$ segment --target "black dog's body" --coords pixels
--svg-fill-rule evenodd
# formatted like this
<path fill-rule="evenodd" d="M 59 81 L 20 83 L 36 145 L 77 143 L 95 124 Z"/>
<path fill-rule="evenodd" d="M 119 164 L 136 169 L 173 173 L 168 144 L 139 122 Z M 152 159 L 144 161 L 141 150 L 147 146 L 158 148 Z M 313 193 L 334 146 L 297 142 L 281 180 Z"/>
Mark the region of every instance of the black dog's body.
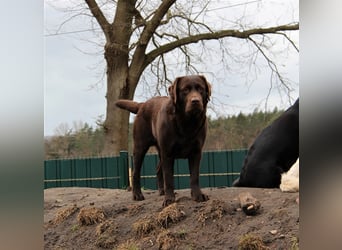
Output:
<path fill-rule="evenodd" d="M 288 171 L 290 168 L 296 161 L 299 155 L 299 98 L 290 108 L 289 108 L 276 120 L 262 131 L 249 149 L 248 153 L 244 161 L 244 164 L 238 179 L 234 181 L 233 186 L 242 187 L 278 188 L 281 181 L 281 174 Z"/>
<path fill-rule="evenodd" d="M 140 178 L 140 172 L 143 160 L 146 153 L 150 146 L 156 146 L 159 154 L 160 161 L 157 168 L 158 188 L 161 195 L 166 194 L 163 205 L 166 206 L 175 201 L 174 189 L 173 170 L 174 160 L 177 158 L 188 158 L 189 164 L 191 183 L 191 195 L 194 200 L 199 201 L 204 201 L 208 199 L 208 196 L 202 193 L 199 187 L 199 166 L 201 158 L 202 150 L 206 136 L 207 123 L 206 118 L 206 106 L 210 96 L 210 85 L 203 76 L 186 76 L 177 78 L 173 84 L 169 88 L 170 97 L 155 97 L 143 103 L 138 103 L 126 100 L 120 100 L 115 104 L 119 107 L 138 114 L 135 119 L 133 131 L 134 147 L 133 197 L 134 200 L 143 200 L 144 197 L 141 191 Z"/>

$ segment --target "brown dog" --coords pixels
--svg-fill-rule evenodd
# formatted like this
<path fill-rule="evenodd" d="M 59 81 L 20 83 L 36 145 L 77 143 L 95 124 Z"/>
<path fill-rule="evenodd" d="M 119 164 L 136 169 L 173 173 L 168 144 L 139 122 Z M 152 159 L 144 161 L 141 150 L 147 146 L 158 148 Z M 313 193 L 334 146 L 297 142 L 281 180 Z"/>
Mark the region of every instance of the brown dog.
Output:
<path fill-rule="evenodd" d="M 120 100 L 116 102 L 116 106 L 137 114 L 134 123 L 133 131 L 134 147 L 133 196 L 133 200 L 145 200 L 141 191 L 140 178 L 140 172 L 143 160 L 146 153 L 150 146 L 156 146 L 160 160 L 157 169 L 158 187 L 160 195 L 165 195 L 163 206 L 167 206 L 175 201 L 173 173 L 174 173 L 173 167 L 175 158 L 188 158 L 189 163 L 191 194 L 192 199 L 196 201 L 204 201 L 208 200 L 208 196 L 202 193 L 199 186 L 199 168 L 202 152 L 202 148 L 205 141 L 207 128 L 206 109 L 211 93 L 211 87 L 204 76 L 199 75 L 178 77 L 169 88 L 170 97 L 155 97 L 143 103 L 139 103 L 127 100 Z"/>

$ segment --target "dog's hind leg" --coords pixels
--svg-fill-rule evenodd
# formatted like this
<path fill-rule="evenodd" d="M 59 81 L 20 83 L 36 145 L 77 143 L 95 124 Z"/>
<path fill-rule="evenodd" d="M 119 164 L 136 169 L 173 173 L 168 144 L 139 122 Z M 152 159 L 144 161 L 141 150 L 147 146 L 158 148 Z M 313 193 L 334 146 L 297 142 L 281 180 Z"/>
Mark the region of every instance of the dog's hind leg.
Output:
<path fill-rule="evenodd" d="M 133 156 L 134 154 L 133 160 L 134 158 L 133 173 L 133 182 L 132 180 L 133 188 L 133 200 L 138 200 L 136 201 L 143 200 L 144 200 L 144 197 L 141 190 L 141 184 L 140 180 L 141 176 L 141 169 L 144 157 L 149 147 L 150 146 L 140 147 L 142 146 L 135 145 L 134 147 L 134 151 Z"/>

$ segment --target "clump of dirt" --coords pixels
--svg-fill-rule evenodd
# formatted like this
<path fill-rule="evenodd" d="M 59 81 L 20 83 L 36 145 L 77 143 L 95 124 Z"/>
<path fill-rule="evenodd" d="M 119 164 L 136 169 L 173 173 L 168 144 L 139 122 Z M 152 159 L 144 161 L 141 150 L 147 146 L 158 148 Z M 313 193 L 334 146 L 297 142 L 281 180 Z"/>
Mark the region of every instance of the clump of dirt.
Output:
<path fill-rule="evenodd" d="M 198 221 L 205 225 L 206 221 L 211 220 L 211 221 L 222 218 L 222 217 L 228 210 L 227 205 L 222 201 L 214 199 L 215 200 L 209 200 L 205 206 L 199 210 L 198 215 Z"/>
<path fill-rule="evenodd" d="M 128 212 L 130 216 L 134 216 L 142 212 L 143 208 L 144 207 L 138 204 L 133 205 L 129 206 L 128 211 Z"/>
<path fill-rule="evenodd" d="M 102 209 L 97 208 L 93 207 L 86 207 L 81 209 L 77 217 L 77 221 L 82 225 L 92 225 L 97 223 L 102 222 L 105 220 L 105 215 Z"/>

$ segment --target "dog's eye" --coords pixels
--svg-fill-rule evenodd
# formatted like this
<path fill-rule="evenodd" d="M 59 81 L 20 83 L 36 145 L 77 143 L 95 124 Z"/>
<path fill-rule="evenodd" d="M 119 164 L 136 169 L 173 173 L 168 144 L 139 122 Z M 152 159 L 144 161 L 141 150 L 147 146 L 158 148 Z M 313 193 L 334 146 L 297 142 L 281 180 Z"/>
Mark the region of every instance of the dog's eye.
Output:
<path fill-rule="evenodd" d="M 190 92 L 190 88 L 188 87 L 185 88 L 181 91 L 186 94 Z"/>
<path fill-rule="evenodd" d="M 196 87 L 196 91 L 200 92 L 200 93 L 204 92 L 204 88 L 203 90 L 202 86 L 198 85 Z"/>

